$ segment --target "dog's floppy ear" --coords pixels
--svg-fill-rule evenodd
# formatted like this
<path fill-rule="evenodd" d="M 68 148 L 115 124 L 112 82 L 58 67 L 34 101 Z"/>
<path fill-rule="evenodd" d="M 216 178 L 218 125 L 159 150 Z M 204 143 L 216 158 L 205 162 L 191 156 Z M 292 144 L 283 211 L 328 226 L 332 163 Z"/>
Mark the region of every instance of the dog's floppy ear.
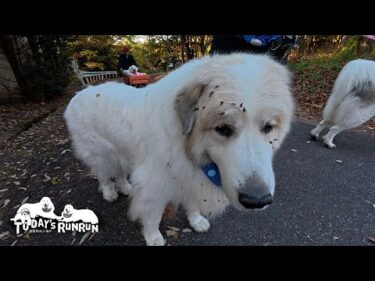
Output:
<path fill-rule="evenodd" d="M 203 83 L 194 83 L 194 84 L 186 86 L 179 92 L 176 98 L 175 103 L 175 109 L 182 123 L 183 127 L 183 134 L 188 135 L 192 130 L 194 126 L 195 121 L 197 112 L 196 106 L 201 96 L 206 85 Z"/>

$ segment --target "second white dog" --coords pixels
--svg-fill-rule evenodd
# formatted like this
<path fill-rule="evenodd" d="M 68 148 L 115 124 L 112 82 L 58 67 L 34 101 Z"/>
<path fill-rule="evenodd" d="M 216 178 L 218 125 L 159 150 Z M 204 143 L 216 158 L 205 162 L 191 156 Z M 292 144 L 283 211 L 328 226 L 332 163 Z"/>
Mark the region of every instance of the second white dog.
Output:
<path fill-rule="evenodd" d="M 320 134 L 324 129 L 329 128 L 329 131 L 322 138 L 327 147 L 332 148 L 337 146 L 332 142 L 336 135 L 344 130 L 350 129 L 359 126 L 374 116 L 375 116 L 375 61 L 359 59 L 350 62 L 341 70 L 334 84 L 331 96 L 329 98 L 323 112 L 323 120 L 310 133 L 313 139 L 318 139 Z"/>

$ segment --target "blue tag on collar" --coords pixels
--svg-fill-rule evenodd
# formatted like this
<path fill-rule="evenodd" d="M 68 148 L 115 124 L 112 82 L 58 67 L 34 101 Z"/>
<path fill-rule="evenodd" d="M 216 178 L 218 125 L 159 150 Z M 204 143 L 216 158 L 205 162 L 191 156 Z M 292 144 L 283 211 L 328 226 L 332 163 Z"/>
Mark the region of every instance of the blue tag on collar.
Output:
<path fill-rule="evenodd" d="M 201 168 L 204 173 L 212 183 L 218 187 L 221 187 L 222 185 L 221 181 L 220 172 L 217 165 L 213 162 L 211 163 L 210 163 L 201 167 Z"/>

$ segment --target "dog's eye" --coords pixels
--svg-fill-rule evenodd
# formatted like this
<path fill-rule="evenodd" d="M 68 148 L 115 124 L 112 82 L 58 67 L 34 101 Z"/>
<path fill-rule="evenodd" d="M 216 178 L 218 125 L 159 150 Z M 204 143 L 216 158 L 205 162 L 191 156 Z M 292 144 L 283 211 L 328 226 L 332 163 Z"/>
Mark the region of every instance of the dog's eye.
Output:
<path fill-rule="evenodd" d="M 273 126 L 271 124 L 267 123 L 262 129 L 261 131 L 266 134 L 270 133 L 273 129 Z"/>
<path fill-rule="evenodd" d="M 227 125 L 222 125 L 224 126 L 219 126 L 215 127 L 215 131 L 219 134 L 221 135 L 229 138 L 233 133 L 233 130 Z"/>

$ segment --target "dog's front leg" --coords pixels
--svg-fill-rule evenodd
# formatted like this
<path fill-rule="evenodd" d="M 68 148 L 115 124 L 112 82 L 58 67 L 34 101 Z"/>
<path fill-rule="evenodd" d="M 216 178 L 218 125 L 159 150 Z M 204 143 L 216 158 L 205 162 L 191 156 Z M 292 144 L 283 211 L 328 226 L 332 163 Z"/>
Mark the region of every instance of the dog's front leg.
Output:
<path fill-rule="evenodd" d="M 200 214 L 200 212 L 198 208 L 190 208 L 186 210 L 187 212 L 187 214 L 190 225 L 195 231 L 200 232 L 204 232 L 208 230 L 210 226 L 210 224 L 208 220 Z"/>
<path fill-rule="evenodd" d="M 327 128 L 329 124 L 324 120 L 322 120 L 315 128 L 310 131 L 310 135 L 313 140 L 318 140 L 319 138 L 320 133 L 326 128 Z"/>
<path fill-rule="evenodd" d="M 148 246 L 161 246 L 165 245 L 165 241 L 159 229 L 159 225 L 162 218 L 163 212 L 166 205 L 158 201 L 156 201 L 150 198 L 150 194 L 152 197 L 154 193 L 146 193 L 149 196 L 145 196 L 145 192 L 137 195 L 132 199 L 131 205 L 129 211 L 129 218 L 134 221 L 139 219 L 143 227 L 143 235 L 145 239 Z"/>
<path fill-rule="evenodd" d="M 159 213 L 157 210 L 154 214 L 151 209 L 150 212 L 145 216 L 141 219 L 143 226 L 143 234 L 146 241 L 147 246 L 163 246 L 165 245 L 165 241 L 159 229 L 159 225 L 162 217 L 162 212 Z"/>

